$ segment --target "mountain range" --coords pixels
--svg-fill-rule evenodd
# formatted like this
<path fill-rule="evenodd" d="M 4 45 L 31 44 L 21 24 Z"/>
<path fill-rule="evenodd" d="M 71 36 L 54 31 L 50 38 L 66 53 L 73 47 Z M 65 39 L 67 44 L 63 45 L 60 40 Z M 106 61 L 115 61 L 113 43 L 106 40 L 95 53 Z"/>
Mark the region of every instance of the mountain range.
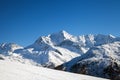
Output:
<path fill-rule="evenodd" d="M 105 35 L 101 34 L 93 35 L 91 34 L 87 35 L 75 36 L 70 34 L 63 30 L 57 33 L 53 33 L 48 35 L 49 36 L 40 36 L 34 43 L 29 45 L 25 47 L 19 46 L 18 44 L 12 43 L 1 43 L 0 46 L 0 59 L 8 59 L 11 61 L 21 62 L 21 63 L 25 64 L 29 64 L 51 68 L 77 73 L 90 75 L 100 77 L 106 78 L 115 79 L 115 80 L 120 79 L 120 37 L 116 37 L 111 35 Z"/>

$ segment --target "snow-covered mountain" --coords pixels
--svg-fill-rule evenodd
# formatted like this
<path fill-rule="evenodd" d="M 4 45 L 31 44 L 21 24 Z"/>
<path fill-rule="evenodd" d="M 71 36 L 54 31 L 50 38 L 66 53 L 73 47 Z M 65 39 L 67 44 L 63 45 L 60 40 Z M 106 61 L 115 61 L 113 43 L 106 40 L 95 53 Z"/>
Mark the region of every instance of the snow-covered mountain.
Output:
<path fill-rule="evenodd" d="M 90 34 L 88 35 L 74 36 L 70 34 L 65 31 L 61 31 L 57 33 L 50 34 L 47 36 L 42 36 L 37 39 L 33 44 L 29 45 L 26 47 L 22 47 L 16 44 L 10 43 L 4 43 L 0 45 L 0 52 L 2 56 L 6 57 L 11 60 L 20 62 L 28 64 L 28 63 L 31 64 L 39 66 L 49 67 L 50 68 L 54 68 L 60 65 L 64 64 L 61 69 L 63 68 L 68 71 L 80 73 L 83 72 L 82 70 L 81 72 L 81 67 L 78 67 L 78 65 L 81 65 L 83 66 L 82 67 L 87 68 L 86 72 L 87 72 L 86 74 L 102 77 L 111 78 L 107 73 L 108 72 L 104 73 L 104 69 L 107 70 L 105 69 L 115 62 L 113 61 L 116 60 L 115 64 L 116 66 L 116 62 L 118 67 L 119 63 L 119 49 L 120 51 L 119 45 L 120 41 L 120 37 L 115 37 L 111 35 L 104 35 L 100 34 L 94 35 Z M 73 67 L 76 66 L 77 64 L 77 68 L 75 68 Z M 91 65 L 94 64 L 95 62 L 95 65 Z M 96 70 L 99 69 L 101 70 Z M 87 65 L 89 66 L 86 66 Z M 99 72 L 96 72 L 97 71 Z M 104 74 L 106 75 L 103 75 Z"/>
<path fill-rule="evenodd" d="M 65 67 L 67 71 L 83 74 L 86 74 L 99 77 L 108 78 L 109 78 L 113 80 L 119 80 L 120 78 L 120 42 L 118 42 L 120 41 L 116 42 L 105 44 L 99 46 L 95 46 L 91 48 L 83 55 L 79 57 L 75 58 L 68 62 L 64 64 L 63 68 Z"/>
<path fill-rule="evenodd" d="M 55 67 L 64 63 L 74 58 L 82 55 L 88 51 L 92 47 L 104 44 L 115 42 L 120 40 L 119 38 L 115 38 L 114 36 L 110 35 L 100 35 L 102 34 L 94 35 L 89 34 L 91 35 L 74 36 L 70 34 L 65 31 L 59 31 L 61 32 L 51 34 L 47 36 L 42 36 L 37 39 L 34 43 L 28 46 L 23 48 L 23 47 L 16 45 L 18 44 L 8 43 L 4 43 L 0 45 L 0 53 L 10 54 L 12 55 L 12 58 L 17 56 L 17 59 L 19 56 L 19 60 L 23 61 L 22 62 L 26 61 L 25 59 L 33 61 L 31 62 L 37 64 L 39 64 L 48 67 Z"/>
<path fill-rule="evenodd" d="M 13 53 L 15 51 L 13 50 L 19 49 L 23 49 L 23 47 L 18 45 L 19 44 L 11 43 L 1 43 L 0 46 L 0 53 L 4 54 L 5 55 L 9 55 Z"/>

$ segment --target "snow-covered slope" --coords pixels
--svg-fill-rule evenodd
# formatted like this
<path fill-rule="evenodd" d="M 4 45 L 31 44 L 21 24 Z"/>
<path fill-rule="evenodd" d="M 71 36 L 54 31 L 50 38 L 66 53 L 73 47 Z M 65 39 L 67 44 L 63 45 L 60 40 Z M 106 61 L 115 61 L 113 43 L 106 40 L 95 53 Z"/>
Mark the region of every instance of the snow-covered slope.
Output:
<path fill-rule="evenodd" d="M 12 62 L 8 60 L 0 60 L 0 80 L 89 80 L 87 79 L 92 80 L 108 80 L 106 79 L 105 79 L 94 77 L 83 75 L 76 74 L 60 71 L 55 70 L 39 67 L 38 67 L 26 64 L 22 64 L 17 62 Z"/>
<path fill-rule="evenodd" d="M 120 42 L 114 42 L 112 43 L 106 44 L 99 46 L 93 47 L 89 50 L 88 51 L 88 52 L 80 57 L 75 58 L 77 59 L 77 61 L 73 60 L 67 63 L 66 64 L 67 69 L 65 70 L 68 70 L 72 72 L 79 73 L 81 73 L 95 76 L 99 77 L 110 78 L 113 80 L 113 79 L 118 80 L 120 79 Z M 72 63 L 70 62 L 75 61 Z"/>

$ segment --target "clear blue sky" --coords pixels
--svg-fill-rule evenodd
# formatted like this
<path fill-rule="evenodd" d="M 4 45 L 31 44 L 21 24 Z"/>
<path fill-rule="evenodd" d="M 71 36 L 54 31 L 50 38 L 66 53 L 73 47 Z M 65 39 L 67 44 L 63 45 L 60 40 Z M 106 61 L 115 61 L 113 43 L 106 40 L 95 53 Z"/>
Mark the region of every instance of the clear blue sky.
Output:
<path fill-rule="evenodd" d="M 33 43 L 39 36 L 42 36 L 47 35 L 52 33 L 62 31 L 60 30 L 65 30 L 70 33 L 74 35 L 91 34 L 112 34 L 116 36 L 120 36 L 120 0 L 0 0 L 0 43 L 3 42 L 14 42 L 20 45 L 25 46 L 26 46 Z"/>

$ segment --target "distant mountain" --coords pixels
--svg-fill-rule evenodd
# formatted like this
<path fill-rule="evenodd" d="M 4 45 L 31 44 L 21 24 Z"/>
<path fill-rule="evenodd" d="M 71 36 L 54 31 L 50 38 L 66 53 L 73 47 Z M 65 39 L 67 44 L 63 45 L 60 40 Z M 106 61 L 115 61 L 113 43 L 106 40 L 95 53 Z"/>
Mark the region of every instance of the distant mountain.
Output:
<path fill-rule="evenodd" d="M 9 55 L 13 53 L 16 49 L 22 49 L 24 47 L 17 45 L 19 44 L 11 43 L 1 43 L 0 46 L 0 53 L 5 55 Z"/>
<path fill-rule="evenodd" d="M 90 75 L 108 78 L 110 78 L 114 75 L 110 74 L 109 73 L 109 69 L 108 69 L 110 66 L 115 69 L 119 70 L 119 65 L 120 59 L 119 61 L 120 49 L 120 45 L 119 47 L 120 41 L 120 37 L 116 37 L 111 35 L 105 35 L 101 34 L 93 35 L 92 34 L 79 36 L 74 36 L 70 34 L 65 31 L 61 31 L 57 33 L 50 34 L 47 36 L 42 36 L 37 39 L 33 44 L 29 45 L 26 47 L 22 47 L 14 43 L 2 43 L 0 46 L 0 51 L 1 55 L 8 58 L 8 59 L 24 63 L 28 64 L 28 63 L 30 64 L 52 68 L 61 69 L 68 71 L 79 73 L 89 74 Z M 118 77 L 119 73 L 119 72 L 116 73 L 117 72 L 113 71 Z M 116 67 L 117 65 L 117 69 Z"/>

